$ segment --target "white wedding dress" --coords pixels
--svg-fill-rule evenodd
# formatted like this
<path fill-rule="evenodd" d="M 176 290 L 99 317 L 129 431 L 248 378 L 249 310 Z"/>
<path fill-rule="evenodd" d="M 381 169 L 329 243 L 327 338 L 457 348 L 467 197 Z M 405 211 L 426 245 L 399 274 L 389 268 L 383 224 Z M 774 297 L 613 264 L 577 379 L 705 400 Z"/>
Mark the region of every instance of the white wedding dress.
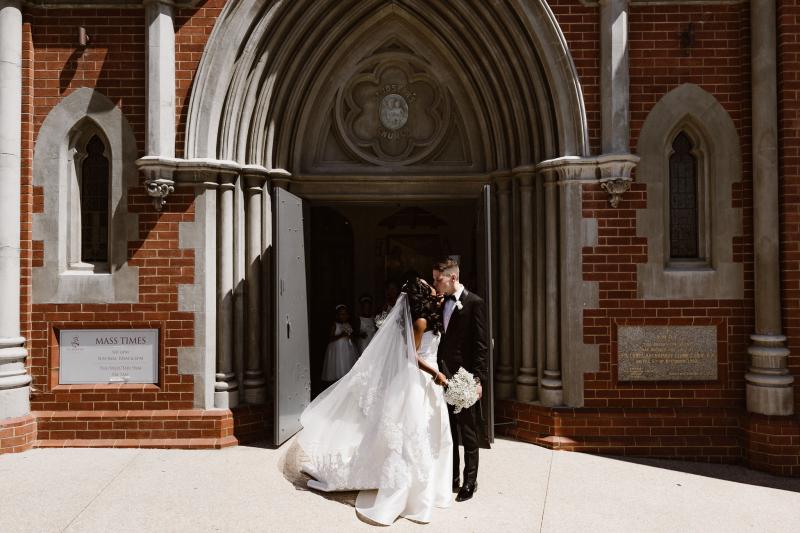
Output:
<path fill-rule="evenodd" d="M 323 491 L 359 490 L 356 505 L 357 512 L 376 523 L 390 525 L 400 516 L 420 522 L 429 522 L 434 507 L 448 507 L 452 499 L 452 442 L 447 411 L 442 388 L 434 383 L 430 376 L 418 368 L 406 295 L 402 295 L 372 341 L 350 372 L 315 399 L 301 415 L 302 429 L 297 439 L 307 457 L 302 469 L 314 478 L 308 482 L 309 487 Z M 418 352 L 424 360 L 435 367 L 439 336 L 425 331 Z"/>

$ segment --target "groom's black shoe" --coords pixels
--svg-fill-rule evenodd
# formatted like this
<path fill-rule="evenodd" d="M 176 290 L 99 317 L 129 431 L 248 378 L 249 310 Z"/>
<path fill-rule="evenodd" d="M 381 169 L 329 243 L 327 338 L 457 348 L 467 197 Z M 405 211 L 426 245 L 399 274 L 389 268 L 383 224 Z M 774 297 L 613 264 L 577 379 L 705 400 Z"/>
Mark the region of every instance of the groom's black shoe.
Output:
<path fill-rule="evenodd" d="M 466 483 L 462 486 L 458 493 L 456 497 L 456 502 L 462 502 L 471 499 L 473 495 L 477 490 L 477 482 L 473 484 Z"/>

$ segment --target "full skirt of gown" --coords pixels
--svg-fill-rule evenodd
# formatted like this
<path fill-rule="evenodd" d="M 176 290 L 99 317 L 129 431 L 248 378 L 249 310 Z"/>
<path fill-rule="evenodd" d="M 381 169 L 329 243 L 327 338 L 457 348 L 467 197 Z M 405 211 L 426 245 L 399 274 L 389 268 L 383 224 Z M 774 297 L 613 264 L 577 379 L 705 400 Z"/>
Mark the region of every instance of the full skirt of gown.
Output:
<path fill-rule="evenodd" d="M 308 482 L 309 487 L 323 491 L 359 491 L 355 507 L 361 515 L 377 523 L 389 525 L 401 516 L 418 522 L 430 522 L 434 507 L 448 507 L 452 500 L 452 441 L 443 389 L 418 368 L 414 351 L 407 305 L 396 306 L 376 336 L 348 374 L 314 400 L 301 416 L 302 429 L 297 440 L 308 458 L 302 469 L 314 478 Z M 435 368 L 439 336 L 426 331 L 419 349 L 420 356 Z"/>

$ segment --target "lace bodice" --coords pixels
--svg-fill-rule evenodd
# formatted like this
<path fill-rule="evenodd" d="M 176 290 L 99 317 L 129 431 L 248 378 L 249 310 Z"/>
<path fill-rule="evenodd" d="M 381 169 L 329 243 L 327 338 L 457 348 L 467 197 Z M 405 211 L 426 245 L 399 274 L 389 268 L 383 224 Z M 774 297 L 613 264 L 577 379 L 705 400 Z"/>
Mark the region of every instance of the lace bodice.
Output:
<path fill-rule="evenodd" d="M 417 354 L 427 362 L 435 364 L 437 359 L 437 354 L 439 343 L 441 338 L 440 334 L 429 331 L 423 332 L 423 334 Z"/>

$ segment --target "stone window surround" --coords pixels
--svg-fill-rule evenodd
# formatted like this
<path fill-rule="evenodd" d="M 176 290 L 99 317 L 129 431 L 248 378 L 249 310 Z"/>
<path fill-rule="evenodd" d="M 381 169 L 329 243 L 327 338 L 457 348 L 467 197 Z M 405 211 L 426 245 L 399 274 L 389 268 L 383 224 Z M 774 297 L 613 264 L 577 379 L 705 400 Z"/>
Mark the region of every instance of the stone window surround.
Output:
<path fill-rule="evenodd" d="M 647 208 L 637 211 L 637 235 L 646 238 L 648 243 L 648 263 L 638 265 L 638 294 L 640 298 L 659 299 L 741 299 L 744 294 L 743 264 L 733 262 L 733 238 L 742 233 L 742 208 L 732 208 L 732 186 L 741 180 L 741 158 L 738 134 L 730 116 L 712 95 L 696 85 L 687 83 L 670 91 L 653 107 L 642 127 L 638 143 L 638 154 L 641 158 L 637 172 L 637 181 L 647 185 Z M 669 260 L 668 207 L 669 157 L 673 140 L 681 130 L 692 139 L 697 160 L 700 243 L 701 261 Z"/>
<path fill-rule="evenodd" d="M 133 132 L 121 111 L 113 102 L 96 90 L 82 87 L 66 97 L 50 111 L 39 132 L 34 151 L 33 185 L 43 187 L 44 211 L 33 215 L 33 240 L 44 240 L 44 266 L 32 269 L 32 303 L 138 303 L 138 269 L 127 264 L 128 242 L 138 238 L 138 217 L 127 212 L 127 190 L 138 185 L 136 141 Z M 71 217 L 78 216 L 68 208 L 71 191 L 75 191 L 76 177 L 73 157 L 76 141 L 97 132 L 105 143 L 109 164 L 110 183 L 109 262 L 105 272 L 69 268 L 73 256 L 69 251 L 70 240 L 68 235 Z"/>

